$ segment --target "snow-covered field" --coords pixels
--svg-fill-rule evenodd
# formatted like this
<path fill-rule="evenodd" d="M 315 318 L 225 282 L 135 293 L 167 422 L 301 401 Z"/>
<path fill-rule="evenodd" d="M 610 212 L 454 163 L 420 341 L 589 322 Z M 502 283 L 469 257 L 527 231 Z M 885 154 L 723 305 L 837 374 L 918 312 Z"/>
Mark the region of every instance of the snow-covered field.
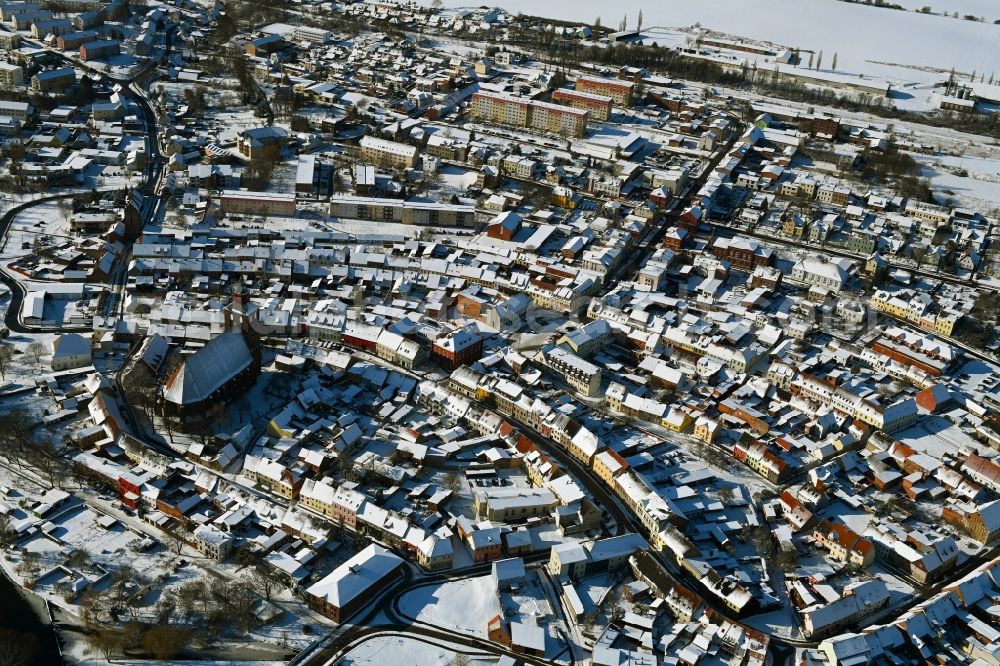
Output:
<path fill-rule="evenodd" d="M 897 4 L 914 11 L 919 11 L 925 7 L 930 7 L 930 12 L 936 14 L 944 13 L 951 14 L 957 13 L 961 16 L 972 15 L 981 17 L 988 21 L 992 21 L 1000 17 L 1000 5 L 994 0 L 892 0 L 893 4 Z"/>
<path fill-rule="evenodd" d="M 423 666 L 446 666 L 453 663 L 456 653 L 447 647 L 427 641 L 393 635 L 379 635 L 366 641 L 349 652 L 339 663 L 345 666 L 363 666 L 383 664 L 419 664 Z M 496 656 L 486 656 L 468 655 L 470 666 L 479 666 L 496 663 Z"/>
<path fill-rule="evenodd" d="M 1000 160 L 965 156 L 953 156 L 937 155 L 933 156 L 915 155 L 914 158 L 921 163 L 921 175 L 930 179 L 933 189 L 941 195 L 953 197 L 957 204 L 987 211 L 1000 207 Z"/>
<path fill-rule="evenodd" d="M 425 623 L 481 637 L 486 637 L 486 626 L 488 621 L 501 611 L 490 575 L 444 583 L 437 586 L 420 587 L 405 594 L 400 601 L 400 609 L 407 615 Z"/>
<path fill-rule="evenodd" d="M 710 0 L 652 3 L 634 0 L 610 4 L 599 0 L 552 0 L 542 4 L 528 0 L 505 0 L 497 4 L 514 13 L 541 14 L 554 18 L 591 23 L 599 16 L 605 26 L 616 26 L 626 16 L 629 28 L 634 28 L 639 11 L 643 11 L 644 27 L 688 27 L 697 24 L 704 29 L 815 52 L 824 51 L 826 64 L 838 52 L 838 70 L 885 77 L 899 81 L 920 82 L 938 80 L 954 66 L 957 72 L 1000 73 L 1000 26 L 987 22 L 974 22 L 936 15 L 893 10 L 835 0 Z M 961 0 L 939 9 L 985 16 L 990 22 L 1000 11 L 991 0 Z M 470 7 L 468 0 L 444 0 L 447 7 Z M 911 4 L 924 5 L 924 0 L 910 0 Z"/>

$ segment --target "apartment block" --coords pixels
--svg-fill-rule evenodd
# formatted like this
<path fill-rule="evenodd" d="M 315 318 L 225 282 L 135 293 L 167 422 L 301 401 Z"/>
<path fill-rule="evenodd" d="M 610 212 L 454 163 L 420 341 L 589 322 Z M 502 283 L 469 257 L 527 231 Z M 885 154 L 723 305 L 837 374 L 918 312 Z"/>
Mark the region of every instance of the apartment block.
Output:
<path fill-rule="evenodd" d="M 402 169 L 412 168 L 416 166 L 418 152 L 416 147 L 406 144 L 369 136 L 365 136 L 360 143 L 362 161 L 378 165 Z"/>
<path fill-rule="evenodd" d="M 406 224 L 452 227 L 474 227 L 476 215 L 474 206 L 439 203 L 411 202 L 398 199 L 387 199 L 360 197 L 345 195 L 335 195 L 331 197 L 329 213 L 332 217 Z"/>
<path fill-rule="evenodd" d="M 23 84 L 24 80 L 23 70 L 21 67 L 5 62 L 0 62 L 0 84 L 4 87 L 13 87 Z"/>
<path fill-rule="evenodd" d="M 294 214 L 296 205 L 295 196 L 266 192 L 257 192 L 231 190 L 223 192 L 220 201 L 220 205 L 227 214 L 239 214 L 269 216 L 273 215 L 280 216 L 290 216 Z"/>
<path fill-rule="evenodd" d="M 612 110 L 613 98 L 609 96 L 568 89 L 556 89 L 552 95 L 552 102 L 562 105 L 588 111 L 591 117 L 603 121 L 608 121 Z"/>
<path fill-rule="evenodd" d="M 635 86 L 633 82 L 598 77 L 582 76 L 576 81 L 575 90 L 582 92 L 608 96 L 612 98 L 616 104 L 627 107 L 632 105 Z"/>
<path fill-rule="evenodd" d="M 480 122 L 528 128 L 565 136 L 582 137 L 586 130 L 589 114 L 587 110 L 545 102 L 541 102 L 500 93 L 478 92 L 473 97 L 471 111 L 473 119 Z"/>

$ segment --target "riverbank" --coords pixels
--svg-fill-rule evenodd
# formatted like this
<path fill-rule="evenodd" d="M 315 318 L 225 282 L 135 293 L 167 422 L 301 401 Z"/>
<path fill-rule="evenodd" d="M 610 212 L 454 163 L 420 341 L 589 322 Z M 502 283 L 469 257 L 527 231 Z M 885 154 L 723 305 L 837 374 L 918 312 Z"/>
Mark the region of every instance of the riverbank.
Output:
<path fill-rule="evenodd" d="M 49 620 L 44 599 L 21 587 L 8 577 L 7 573 L 0 568 L 0 627 L 35 636 L 39 645 L 39 651 L 33 663 L 39 666 L 52 666 L 62 663 L 56 630 Z"/>

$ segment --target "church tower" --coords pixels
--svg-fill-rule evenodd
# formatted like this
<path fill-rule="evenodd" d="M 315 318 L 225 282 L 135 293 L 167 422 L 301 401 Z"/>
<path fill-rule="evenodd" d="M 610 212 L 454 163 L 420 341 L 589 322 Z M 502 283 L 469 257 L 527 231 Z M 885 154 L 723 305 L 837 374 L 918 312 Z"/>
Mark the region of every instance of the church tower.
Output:
<path fill-rule="evenodd" d="M 242 287 L 238 285 L 234 288 L 231 302 L 224 308 L 224 328 L 225 332 L 234 331 L 241 332 L 259 368 L 261 364 L 260 322 L 256 315 L 257 306 L 242 292 Z"/>

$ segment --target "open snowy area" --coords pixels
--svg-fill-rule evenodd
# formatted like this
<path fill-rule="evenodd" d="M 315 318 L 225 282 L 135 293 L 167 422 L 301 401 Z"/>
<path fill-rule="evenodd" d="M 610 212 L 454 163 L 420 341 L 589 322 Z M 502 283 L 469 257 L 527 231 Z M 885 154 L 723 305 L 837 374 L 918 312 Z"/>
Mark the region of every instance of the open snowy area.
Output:
<path fill-rule="evenodd" d="M 376 635 L 360 644 L 352 650 L 338 663 L 344 666 L 370 666 L 378 664 L 418 664 L 430 666 L 447 666 L 454 663 L 456 652 L 452 649 L 431 640 L 405 637 L 387 633 Z M 470 666 L 481 666 L 496 664 L 496 657 L 491 655 L 469 654 L 463 651 L 462 654 L 468 654 Z"/>
<path fill-rule="evenodd" d="M 627 27 L 634 30 L 638 14 L 642 10 L 644 30 L 659 27 L 691 27 L 737 37 L 770 42 L 792 49 L 824 53 L 828 64 L 834 53 L 838 53 L 838 71 L 884 77 L 897 84 L 937 82 L 953 68 L 963 74 L 1000 72 L 1000 27 L 991 22 L 1000 15 L 992 2 L 967 0 L 959 3 L 948 3 L 947 11 L 984 16 L 987 22 L 977 22 L 930 14 L 894 10 L 836 0 L 759 0 L 752 3 L 717 0 L 683 3 L 674 2 L 652 3 L 629 0 L 625 2 L 609 3 L 598 0 L 554 0 L 541 4 L 527 0 L 509 0 L 498 5 L 510 12 L 556 17 L 562 20 L 591 23 L 600 17 L 603 26 L 618 26 L 623 17 L 627 17 Z M 465 0 L 445 0 L 445 6 L 459 8 L 470 6 Z M 932 4 L 919 0 L 919 7 Z"/>
<path fill-rule="evenodd" d="M 428 624 L 439 627 L 479 636 L 485 636 L 487 622 L 501 610 L 489 575 L 462 581 L 444 583 L 438 586 L 429 586 L 417 588 L 403 596 L 400 602 L 400 610 L 407 616 Z"/>

